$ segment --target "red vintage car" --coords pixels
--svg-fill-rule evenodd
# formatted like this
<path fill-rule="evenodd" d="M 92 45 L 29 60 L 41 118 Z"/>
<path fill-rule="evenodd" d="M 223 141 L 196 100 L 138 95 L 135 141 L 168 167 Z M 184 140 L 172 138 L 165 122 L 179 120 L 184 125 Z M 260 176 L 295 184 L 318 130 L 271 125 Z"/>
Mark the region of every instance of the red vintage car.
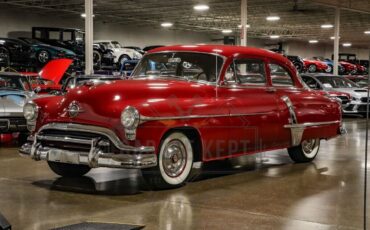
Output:
<path fill-rule="evenodd" d="M 40 93 L 49 93 L 53 91 L 60 91 L 62 86 L 62 79 L 66 72 L 73 62 L 73 59 L 57 59 L 50 61 L 43 67 L 41 71 L 37 73 L 31 72 L 22 72 L 22 76 L 23 75 L 28 77 L 33 89 Z"/>
<path fill-rule="evenodd" d="M 326 72 L 326 70 L 330 67 L 324 62 L 319 60 L 315 60 L 303 59 L 304 63 L 304 68 L 307 72 L 311 73 L 318 72 Z"/>
<path fill-rule="evenodd" d="M 28 122 L 28 126 L 32 134 L 29 138 L 30 142 L 22 146 L 19 152 L 36 160 L 46 160 L 53 171 L 62 176 L 80 176 L 97 167 L 126 168 L 142 168 L 143 176 L 152 188 L 159 189 L 178 187 L 184 184 L 191 174 L 192 166 L 205 162 L 229 158 L 271 150 L 287 148 L 290 156 L 294 162 L 311 162 L 318 152 L 321 139 L 332 138 L 344 132 L 341 123 L 341 106 L 338 101 L 307 88 L 296 74 L 295 67 L 288 59 L 279 54 L 261 49 L 235 46 L 207 45 L 164 47 L 149 51 L 137 65 L 131 79 L 98 84 L 88 83 L 70 90 L 66 95 L 46 98 L 39 98 L 26 104 L 24 108 L 24 114 Z"/>

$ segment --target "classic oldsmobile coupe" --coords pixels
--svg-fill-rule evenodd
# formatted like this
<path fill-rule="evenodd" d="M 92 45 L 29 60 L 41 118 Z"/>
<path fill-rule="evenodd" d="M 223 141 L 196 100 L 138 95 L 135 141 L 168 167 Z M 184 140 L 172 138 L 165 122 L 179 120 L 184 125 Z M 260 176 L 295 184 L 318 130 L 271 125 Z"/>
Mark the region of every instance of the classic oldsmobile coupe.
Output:
<path fill-rule="evenodd" d="M 321 139 L 332 138 L 345 131 L 341 125 L 341 106 L 339 102 L 307 88 L 301 81 L 293 64 L 282 55 L 260 49 L 234 46 L 201 45 L 203 46 L 180 46 L 162 47 L 148 52 L 135 68 L 132 79 L 98 84 L 88 83 L 71 90 L 63 96 L 36 99 L 27 103 L 24 108 L 24 114 L 28 122 L 28 127 L 32 133 L 30 137 L 31 142 L 22 146 L 20 153 L 36 160 L 46 160 L 53 171 L 62 176 L 81 176 L 96 167 L 140 168 L 147 182 L 155 189 L 179 187 L 186 182 L 195 163 L 224 159 L 269 150 L 287 148 L 290 156 L 295 162 L 311 162 L 318 152 Z"/>

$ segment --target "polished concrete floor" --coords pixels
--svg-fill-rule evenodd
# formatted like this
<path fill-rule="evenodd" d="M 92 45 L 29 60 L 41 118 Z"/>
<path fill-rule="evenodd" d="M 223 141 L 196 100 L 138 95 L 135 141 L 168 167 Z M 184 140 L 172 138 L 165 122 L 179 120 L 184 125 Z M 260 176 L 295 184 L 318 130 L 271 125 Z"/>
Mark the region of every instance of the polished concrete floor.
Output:
<path fill-rule="evenodd" d="M 285 151 L 280 151 L 258 154 L 255 168 L 237 168 L 237 163 L 217 162 L 205 165 L 202 174 L 194 181 L 179 189 L 163 191 L 148 191 L 138 171 L 99 169 L 93 170 L 85 177 L 77 179 L 58 178 L 48 168 L 45 162 L 35 162 L 18 156 L 16 147 L 0 147 L 0 211 L 11 223 L 14 229 L 48 229 L 88 221 L 145 225 L 145 229 L 175 230 L 190 229 L 295 229 L 362 229 L 363 217 L 363 199 L 365 120 L 360 118 L 349 118 L 344 122 L 349 134 L 322 143 L 319 154 L 313 163 L 303 164 L 293 164 Z"/>

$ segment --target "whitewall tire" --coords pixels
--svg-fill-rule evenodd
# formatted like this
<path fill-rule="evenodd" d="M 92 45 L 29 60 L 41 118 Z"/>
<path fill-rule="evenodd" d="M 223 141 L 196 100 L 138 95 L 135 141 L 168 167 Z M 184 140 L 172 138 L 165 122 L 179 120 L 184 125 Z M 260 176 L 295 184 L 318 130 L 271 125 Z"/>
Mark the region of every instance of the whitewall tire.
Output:
<path fill-rule="evenodd" d="M 179 187 L 185 184 L 190 174 L 192 169 L 194 156 L 193 149 L 192 145 L 188 137 L 184 134 L 180 132 L 174 132 L 166 136 L 162 141 L 159 152 L 158 157 L 158 163 L 156 167 L 148 169 L 142 169 L 143 175 L 147 183 L 154 189 L 166 189 Z"/>
<path fill-rule="evenodd" d="M 299 146 L 288 148 L 288 151 L 289 155 L 294 162 L 299 163 L 311 162 L 316 156 L 319 150 L 320 144 L 320 139 L 311 139 L 309 140 L 304 140 Z"/>

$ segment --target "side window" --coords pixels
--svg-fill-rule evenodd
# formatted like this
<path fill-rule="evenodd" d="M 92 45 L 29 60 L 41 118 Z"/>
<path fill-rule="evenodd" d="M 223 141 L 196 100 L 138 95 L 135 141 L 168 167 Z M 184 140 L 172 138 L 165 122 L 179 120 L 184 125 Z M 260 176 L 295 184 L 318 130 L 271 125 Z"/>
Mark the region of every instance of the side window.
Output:
<path fill-rule="evenodd" d="M 271 78 L 273 86 L 294 86 L 294 82 L 291 75 L 290 74 L 285 68 L 278 64 L 270 63 L 269 65 L 271 76 Z"/>
<path fill-rule="evenodd" d="M 63 41 L 72 41 L 72 32 L 68 31 L 63 31 Z"/>
<path fill-rule="evenodd" d="M 60 32 L 58 31 L 49 31 L 49 39 L 54 40 L 60 40 Z"/>
<path fill-rule="evenodd" d="M 41 38 L 41 31 L 40 30 L 36 30 L 34 34 L 34 38 Z"/>
<path fill-rule="evenodd" d="M 239 59 L 234 61 L 227 70 L 225 74 L 225 81 L 230 84 L 249 85 L 266 85 L 266 75 L 264 63 L 262 60 L 252 59 Z"/>
<path fill-rule="evenodd" d="M 309 88 L 319 90 L 317 89 L 321 89 L 321 88 L 317 81 L 314 79 L 310 77 L 307 77 L 303 76 L 302 79 L 303 81 Z"/>

